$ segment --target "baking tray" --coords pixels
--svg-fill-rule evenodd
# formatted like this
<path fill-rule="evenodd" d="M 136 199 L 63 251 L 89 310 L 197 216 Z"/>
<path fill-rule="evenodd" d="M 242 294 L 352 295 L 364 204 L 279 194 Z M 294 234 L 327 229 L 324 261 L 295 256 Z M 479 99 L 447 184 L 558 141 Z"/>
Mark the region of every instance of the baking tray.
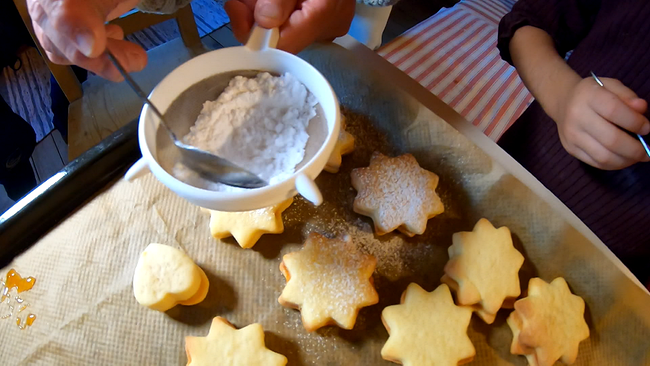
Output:
<path fill-rule="evenodd" d="M 137 139 L 137 119 L 129 123 L 80 156 L 26 195 L 0 216 L 0 267 L 4 267 L 19 254 L 26 250 L 48 231 L 62 221 L 72 212 L 122 174 L 141 156 Z"/>
<path fill-rule="evenodd" d="M 502 153 L 494 143 L 472 143 L 466 137 L 472 130 L 457 131 L 419 101 L 395 86 L 385 73 L 376 73 L 352 52 L 332 45 L 316 47 L 302 55 L 327 77 L 345 108 L 351 133 L 357 138 L 357 150 L 345 159 L 340 174 L 322 174 L 316 181 L 323 189 L 326 204 L 316 209 L 299 198 L 285 213 L 285 234 L 264 236 L 252 250 L 242 250 L 230 239 L 216 241 L 208 235 L 208 216 L 171 193 L 150 175 L 131 183 L 119 181 L 100 192 L 11 263 L 21 274 L 36 276 L 38 283 L 28 296 L 38 321 L 24 332 L 0 323 L 0 332 L 7 341 L 0 343 L 0 354 L 11 354 L 11 361 L 40 364 L 184 364 L 183 336 L 207 334 L 211 317 L 223 315 L 239 327 L 258 321 L 264 326 L 268 348 L 286 355 L 292 365 L 391 365 L 379 357 L 379 350 L 388 336 L 379 319 L 382 308 L 399 302 L 400 295 L 410 281 L 432 291 L 439 283 L 453 232 L 471 229 L 478 218 L 487 217 L 497 226 L 506 225 L 512 230 L 515 244 L 527 258 L 520 275 L 524 290 L 529 277 L 540 276 L 548 281 L 560 275 L 566 278 L 574 292 L 586 299 L 586 318 L 593 335 L 582 345 L 577 365 L 642 365 L 650 363 L 650 296 L 629 277 L 597 238 L 570 220 L 565 208 L 533 184 L 522 184 L 528 178 L 517 164 L 497 162 L 492 156 Z M 331 326 L 309 334 L 302 328 L 299 311 L 283 308 L 276 302 L 285 282 L 278 268 L 282 255 L 297 249 L 311 230 L 331 235 L 343 231 L 351 233 L 358 246 L 378 258 L 375 280 L 381 303 L 361 310 L 355 329 L 347 331 Z M 397 233 L 375 238 L 370 220 L 350 211 L 355 194 L 349 183 L 349 170 L 366 164 L 374 149 L 392 155 L 410 151 L 424 167 L 441 175 L 439 191 L 447 212 L 431 220 L 425 235 L 409 239 Z M 134 301 L 130 284 L 138 255 L 149 242 L 161 242 L 181 248 L 205 270 L 212 284 L 206 301 L 194 307 L 177 307 L 165 314 L 143 308 Z M 468 332 L 478 352 L 473 365 L 525 365 L 524 358 L 508 354 L 511 334 L 505 322 L 508 311 L 502 311 L 492 327 L 474 318 Z"/>

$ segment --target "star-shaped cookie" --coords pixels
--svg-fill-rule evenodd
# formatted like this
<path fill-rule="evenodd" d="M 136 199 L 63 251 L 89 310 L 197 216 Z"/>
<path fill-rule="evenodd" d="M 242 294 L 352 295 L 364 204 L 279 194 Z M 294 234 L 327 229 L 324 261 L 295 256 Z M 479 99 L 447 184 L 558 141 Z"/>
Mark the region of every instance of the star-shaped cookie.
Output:
<path fill-rule="evenodd" d="M 332 153 L 329 158 L 324 170 L 330 173 L 337 173 L 342 163 L 342 156 L 350 153 L 354 151 L 354 137 L 349 133 L 345 129 L 345 120 L 342 115 L 341 126 L 337 142 Z"/>
<path fill-rule="evenodd" d="M 238 330 L 222 317 L 215 317 L 213 321 L 208 336 L 202 337 L 186 336 L 185 341 L 185 348 L 188 360 L 188 366 L 199 366 L 203 365 L 210 366 L 217 365 L 224 366 L 228 365 L 235 366 L 259 365 L 280 366 L 286 365 L 287 358 L 266 348 L 264 340 L 264 332 L 260 324 L 252 324 Z"/>
<path fill-rule="evenodd" d="M 487 324 L 493 323 L 497 313 L 506 299 L 513 300 L 520 295 L 520 285 L 518 273 L 524 261 L 523 255 L 514 248 L 510 230 L 506 227 L 496 228 L 486 219 L 479 219 L 472 232 L 459 232 L 454 234 L 452 238 L 453 243 L 448 249 L 450 259 L 444 267 L 445 274 L 441 280 L 457 292 L 458 305 L 474 306 L 478 314 Z"/>
<path fill-rule="evenodd" d="M 584 318 L 585 304 L 582 298 L 572 294 L 564 278 L 558 277 L 549 284 L 539 278 L 532 278 L 529 283 L 528 296 L 515 302 L 515 309 L 507 320 L 513 332 L 513 340 L 510 351 L 515 354 L 522 354 L 526 356 L 531 366 L 552 366 L 558 359 L 567 364 L 572 364 L 577 358 L 579 347 L 579 343 L 589 337 L 589 328 Z"/>
<path fill-rule="evenodd" d="M 382 320 L 389 334 L 389 338 L 382 349 L 381 354 L 384 359 L 406 365 L 457 365 L 471 361 L 475 354 L 475 349 L 467 334 L 472 312 L 470 308 L 454 305 L 448 285 L 442 284 L 436 289 L 429 293 L 416 284 L 411 282 L 403 294 L 401 304 L 386 307 L 382 312 Z"/>
<path fill-rule="evenodd" d="M 238 243 L 243 248 L 249 248 L 253 247 L 263 234 L 271 233 L 274 234 L 282 233 L 284 229 L 282 218 L 282 212 L 288 208 L 292 203 L 294 199 L 289 199 L 279 204 L 269 207 L 251 211 L 239 212 L 226 212 L 209 210 L 211 215 L 210 224 L 211 235 L 216 239 L 220 239 L 233 236 Z"/>
<path fill-rule="evenodd" d="M 420 235 L 424 233 L 428 220 L 444 211 L 444 206 L 435 191 L 439 179 L 437 175 L 420 167 L 415 159 L 410 153 L 394 158 L 387 157 L 375 151 L 371 158 L 369 167 L 354 169 L 351 174 L 352 184 L 358 193 L 354 201 L 353 208 L 355 212 L 372 218 L 377 235 L 382 235 L 397 229 L 409 236 Z"/>
<path fill-rule="evenodd" d="M 304 328 L 310 332 L 327 325 L 334 324 L 345 329 L 353 329 L 359 309 L 378 303 L 378 296 L 371 279 L 376 265 L 376 258 L 359 252 L 348 235 L 331 239 L 317 233 L 311 233 L 301 250 L 284 255 L 280 268 L 287 281 L 286 286 L 278 300 L 284 306 L 300 310 Z"/>

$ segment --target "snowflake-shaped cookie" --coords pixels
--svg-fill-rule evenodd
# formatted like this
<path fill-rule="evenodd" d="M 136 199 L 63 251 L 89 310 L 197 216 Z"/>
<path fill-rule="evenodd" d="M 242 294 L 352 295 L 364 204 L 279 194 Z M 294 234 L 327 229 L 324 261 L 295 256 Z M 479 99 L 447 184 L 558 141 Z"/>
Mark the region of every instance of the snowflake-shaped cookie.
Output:
<path fill-rule="evenodd" d="M 514 248 L 510 231 L 507 227 L 496 228 L 486 219 L 480 219 L 471 232 L 457 232 L 452 237 L 453 243 L 448 249 L 450 259 L 445 266 L 445 274 L 441 280 L 457 292 L 458 305 L 474 306 L 478 314 L 486 323 L 490 324 L 494 322 L 496 315 L 506 299 L 512 300 L 520 295 L 520 285 L 518 273 L 524 261 L 523 255 Z"/>
<path fill-rule="evenodd" d="M 324 168 L 324 170 L 330 173 L 337 173 L 342 163 L 342 156 L 350 153 L 354 151 L 354 137 L 349 133 L 345 129 L 345 120 L 342 115 L 340 132 L 335 146 L 333 151 L 330 156 Z"/>
<path fill-rule="evenodd" d="M 284 255 L 280 268 L 287 281 L 287 284 L 278 300 L 283 306 L 300 309 L 303 325 L 307 331 L 313 331 L 326 325 L 334 324 L 345 329 L 353 329 L 359 309 L 378 303 L 378 295 L 373 285 L 371 277 L 376 265 L 376 258 L 359 252 L 349 236 L 331 239 L 316 233 L 311 233 L 301 250 Z"/>
<path fill-rule="evenodd" d="M 401 304 L 386 307 L 382 313 L 382 320 L 389 334 L 389 338 L 381 351 L 382 357 L 387 360 L 406 365 L 458 365 L 472 360 L 475 354 L 475 349 L 467 334 L 472 312 L 470 308 L 455 305 L 448 286 L 443 284 L 433 291 L 429 293 L 416 284 L 411 282 L 403 294 Z"/>
<path fill-rule="evenodd" d="M 444 211 L 444 206 L 435 191 L 439 179 L 437 175 L 420 167 L 415 159 L 410 153 L 394 158 L 387 157 L 375 151 L 371 158 L 369 167 L 353 169 L 351 176 L 353 186 L 358 192 L 353 205 L 354 212 L 371 217 L 374 223 L 376 234 L 382 235 L 397 229 L 409 236 L 424 233 L 428 220 Z"/>
<path fill-rule="evenodd" d="M 186 336 L 185 341 L 185 347 L 188 360 L 188 366 L 215 365 L 257 365 L 284 366 L 287 362 L 287 358 L 266 348 L 264 340 L 264 332 L 261 324 L 252 324 L 238 330 L 223 317 L 215 317 L 213 321 L 208 336 L 202 337 Z"/>
<path fill-rule="evenodd" d="M 211 215 L 210 224 L 211 233 L 214 238 L 220 239 L 233 236 L 238 243 L 243 248 L 249 248 L 253 247 L 263 234 L 271 233 L 276 234 L 282 233 L 284 229 L 282 218 L 282 212 L 288 208 L 292 203 L 294 199 L 289 199 L 279 204 L 269 207 L 251 211 L 239 212 L 226 212 L 209 210 Z"/>
<path fill-rule="evenodd" d="M 529 283 L 528 296 L 514 303 L 515 309 L 508 319 L 508 323 L 513 333 L 512 353 L 525 355 L 531 366 L 552 366 L 558 359 L 567 364 L 572 364 L 577 358 L 579 347 L 579 343 L 589 337 L 590 332 L 584 318 L 585 304 L 582 298 L 572 294 L 564 278 L 558 277 L 549 284 L 539 278 L 532 278 Z"/>

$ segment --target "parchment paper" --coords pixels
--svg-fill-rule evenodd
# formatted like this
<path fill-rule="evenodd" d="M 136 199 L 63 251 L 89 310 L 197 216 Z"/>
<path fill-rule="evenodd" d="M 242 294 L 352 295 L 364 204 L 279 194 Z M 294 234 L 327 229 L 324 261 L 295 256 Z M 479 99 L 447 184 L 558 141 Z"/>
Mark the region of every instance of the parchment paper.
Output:
<path fill-rule="evenodd" d="M 650 297 L 619 270 L 616 265 L 526 187 L 436 115 L 377 75 L 367 70 L 339 46 L 318 47 L 304 54 L 331 82 L 345 108 L 349 129 L 356 139 L 356 151 L 345 158 L 339 174 L 322 173 L 317 180 L 326 202 L 317 209 L 299 198 L 285 213 L 285 233 L 278 235 L 264 235 L 252 250 L 243 250 L 231 239 L 216 241 L 209 236 L 208 215 L 178 197 L 148 175 L 132 183 L 119 181 L 71 216 L 0 273 L 3 277 L 10 268 L 37 279 L 34 289 L 22 294 L 37 318 L 31 327 L 20 331 L 13 320 L 0 320 L 0 351 L 2 364 L 77 365 L 185 365 L 184 335 L 206 335 L 213 316 L 224 316 L 239 328 L 255 322 L 263 324 L 268 348 L 287 355 L 290 365 L 391 365 L 380 358 L 380 350 L 388 336 L 379 318 L 383 307 L 398 303 L 402 292 L 413 280 L 431 292 L 439 283 L 453 232 L 471 230 L 478 218 L 487 217 L 495 226 L 508 226 L 526 259 L 520 275 L 523 290 L 531 276 L 539 276 L 548 281 L 560 275 L 566 278 L 573 292 L 585 298 L 591 337 L 581 344 L 577 365 L 650 365 Z M 361 310 L 355 329 L 347 331 L 331 326 L 309 334 L 302 328 L 299 311 L 283 308 L 277 301 L 285 282 L 278 268 L 282 255 L 299 249 L 306 235 L 314 230 L 328 235 L 346 230 L 361 249 L 376 256 L 379 262 L 374 277 L 381 303 Z M 370 155 L 375 150 L 392 155 L 410 151 L 422 166 L 441 176 L 438 192 L 446 207 L 445 213 L 429 221 L 425 235 L 409 239 L 397 233 L 375 238 L 370 220 L 351 211 L 355 191 L 351 188 L 349 174 L 352 168 L 368 165 Z M 132 294 L 132 275 L 140 252 L 152 241 L 181 248 L 204 269 L 211 283 L 207 300 L 191 308 L 179 306 L 163 314 L 138 305 Z M 510 332 L 505 322 L 509 310 L 502 310 L 493 326 L 488 326 L 474 316 L 468 332 L 477 352 L 472 365 L 526 365 L 525 358 L 509 354 Z"/>

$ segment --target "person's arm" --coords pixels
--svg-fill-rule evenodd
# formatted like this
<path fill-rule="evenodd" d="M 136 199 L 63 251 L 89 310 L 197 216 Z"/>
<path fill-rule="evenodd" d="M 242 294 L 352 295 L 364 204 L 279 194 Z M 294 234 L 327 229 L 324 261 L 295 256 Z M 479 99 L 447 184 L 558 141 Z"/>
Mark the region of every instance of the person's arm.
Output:
<path fill-rule="evenodd" d="M 510 42 L 509 49 L 512 60 L 526 86 L 535 97 L 547 114 L 556 122 L 561 142 L 569 153 L 588 164 L 601 169 L 611 170 L 624 168 L 638 162 L 650 161 L 639 141 L 620 128 L 644 135 L 650 133 L 650 123 L 642 114 L 647 110 L 647 103 L 636 96 L 634 92 L 615 79 L 602 78 L 605 88 L 601 87 L 590 77 L 583 79 L 572 69 L 558 53 L 552 38 L 543 30 L 530 26 L 524 26 L 516 31 Z"/>
<path fill-rule="evenodd" d="M 634 92 L 615 79 L 601 78 L 606 88 L 601 87 L 588 75 L 579 75 L 568 66 L 564 59 L 567 52 L 576 48 L 590 31 L 597 18 L 601 8 L 599 0 L 519 0 L 500 22 L 497 46 L 503 59 L 515 66 L 525 84 L 546 112 L 557 124 L 560 140 L 568 153 L 593 166 L 607 170 L 620 169 L 641 161 L 649 161 L 640 142 L 621 129 L 643 134 L 650 132 L 650 124 L 642 114 L 647 110 L 647 102 L 638 98 Z"/>
<path fill-rule="evenodd" d="M 510 42 L 509 48 L 512 61 L 524 83 L 550 117 L 557 122 L 562 116 L 563 102 L 569 98 L 569 93 L 582 79 L 560 56 L 551 37 L 544 31 L 538 28 L 530 26 L 524 26 L 516 31 Z"/>

